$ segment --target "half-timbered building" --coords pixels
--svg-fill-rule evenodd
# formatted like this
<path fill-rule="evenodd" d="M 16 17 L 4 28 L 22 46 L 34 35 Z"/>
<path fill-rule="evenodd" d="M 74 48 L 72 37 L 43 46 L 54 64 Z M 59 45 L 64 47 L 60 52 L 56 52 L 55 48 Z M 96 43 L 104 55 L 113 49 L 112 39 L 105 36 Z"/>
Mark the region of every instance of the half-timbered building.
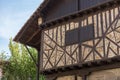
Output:
<path fill-rule="evenodd" d="M 19 32 L 14 39 L 17 42 L 36 48 L 38 51 L 38 61 L 36 65 L 38 69 L 38 77 L 40 73 L 41 74 L 45 75 L 47 80 L 120 80 L 120 0 L 44 0 L 42 4 L 37 9 L 30 18 L 25 24 Z"/>

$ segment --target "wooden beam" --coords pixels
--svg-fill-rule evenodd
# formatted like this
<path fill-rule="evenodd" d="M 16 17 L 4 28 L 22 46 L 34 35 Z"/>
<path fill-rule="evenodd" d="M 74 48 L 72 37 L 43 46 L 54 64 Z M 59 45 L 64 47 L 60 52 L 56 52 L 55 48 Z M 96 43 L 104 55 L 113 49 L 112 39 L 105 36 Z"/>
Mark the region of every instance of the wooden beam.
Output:
<path fill-rule="evenodd" d="M 115 56 L 117 57 L 114 57 L 102 60 L 99 60 L 88 62 L 81 64 L 83 66 L 80 66 L 81 68 L 80 67 L 79 69 L 79 64 L 72 65 L 60 67 L 54 68 L 49 69 L 44 71 L 44 69 L 42 72 L 47 75 L 52 75 L 56 74 L 56 75 L 62 72 L 64 72 L 62 73 L 68 72 L 69 76 L 70 74 L 70 72 L 74 74 L 74 75 L 76 74 L 72 72 L 77 71 L 84 71 L 82 72 L 86 71 L 90 72 L 89 71 L 99 70 L 102 69 L 100 70 L 104 69 L 102 70 L 107 69 L 115 68 L 119 67 L 120 68 L 119 64 L 120 66 L 120 56 Z M 82 76 L 83 73 L 78 72 L 81 74 Z M 79 73 L 77 72 L 76 72 L 77 75 Z M 47 73 L 51 72 L 50 73 L 50 74 Z"/>
<path fill-rule="evenodd" d="M 84 10 L 81 10 L 74 13 L 66 16 L 62 16 L 63 17 L 57 18 L 57 19 L 50 20 L 42 24 L 40 27 L 46 26 L 46 27 L 43 28 L 50 27 L 50 26 L 53 26 L 54 24 L 53 25 L 49 25 L 50 23 L 54 23 L 57 24 L 58 23 L 58 24 L 63 22 L 66 21 L 66 18 L 68 20 L 76 18 L 75 15 L 79 14 L 81 18 L 83 15 L 89 15 L 89 14 L 92 14 L 94 10 L 94 13 L 97 12 L 97 11 L 102 10 L 102 11 L 108 8 L 113 7 L 114 4 L 114 7 L 120 4 L 120 1 L 119 0 L 111 0 L 111 1 L 107 1 L 108 2 L 102 3 L 103 4 L 97 5 L 98 6 L 90 7 L 89 9 L 84 9 Z M 116 2 L 118 3 L 116 4 Z M 110 4 L 109 6 L 108 4 Z M 46 26 L 47 23 L 47 26 Z M 86 12 L 84 13 L 84 12 Z M 91 11 L 92 10 L 92 11 Z M 86 13 L 86 14 L 85 14 Z"/>
<path fill-rule="evenodd" d="M 40 33 L 40 29 L 38 29 L 38 30 L 34 32 L 32 36 L 26 41 L 26 43 L 30 42 L 34 37 L 34 36 L 38 34 L 39 31 Z"/>
<path fill-rule="evenodd" d="M 27 21 L 19 32 L 18 34 L 14 39 L 15 41 L 19 41 L 19 40 L 28 28 L 31 24 L 31 23 L 35 23 L 34 22 L 37 17 L 38 16 L 32 15 L 28 21 Z"/>
<path fill-rule="evenodd" d="M 38 64 L 37 65 L 36 61 L 33 56 L 29 49 L 26 45 L 24 45 L 32 59 L 36 66 L 37 68 Z"/>

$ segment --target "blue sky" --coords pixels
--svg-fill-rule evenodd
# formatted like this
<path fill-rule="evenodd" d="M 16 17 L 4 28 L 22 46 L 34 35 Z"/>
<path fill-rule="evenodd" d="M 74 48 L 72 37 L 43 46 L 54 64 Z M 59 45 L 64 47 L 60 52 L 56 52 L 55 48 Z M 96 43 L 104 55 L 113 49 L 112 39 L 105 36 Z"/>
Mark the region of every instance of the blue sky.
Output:
<path fill-rule="evenodd" d="M 12 36 L 13 39 L 17 33 L 24 24 L 26 22 L 36 9 L 41 3 L 42 2 L 44 1 L 42 0 L 0 0 L 0 52 L 2 51 L 6 51 L 6 53 L 9 53 L 9 47 L 8 49 L 9 40 Z"/>

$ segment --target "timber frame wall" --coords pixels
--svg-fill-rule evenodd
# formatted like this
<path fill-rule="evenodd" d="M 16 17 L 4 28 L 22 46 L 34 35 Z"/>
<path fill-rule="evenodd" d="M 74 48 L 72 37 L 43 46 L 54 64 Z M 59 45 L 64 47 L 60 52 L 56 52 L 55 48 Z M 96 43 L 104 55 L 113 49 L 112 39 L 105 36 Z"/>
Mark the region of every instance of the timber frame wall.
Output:
<path fill-rule="evenodd" d="M 78 75 L 82 76 L 82 80 L 86 80 L 86 77 L 84 77 L 90 73 L 90 72 L 95 71 L 102 70 L 106 69 L 117 68 L 120 66 L 119 62 L 120 60 L 119 58 L 120 52 L 120 11 L 119 0 L 116 0 L 111 3 L 104 4 L 100 6 L 95 7 L 88 10 L 84 10 L 71 15 L 66 17 L 62 17 L 61 19 L 57 19 L 46 23 L 41 25 L 40 27 L 42 27 L 41 46 L 40 65 L 40 71 L 41 73 L 46 75 L 49 77 L 53 77 L 55 78 L 60 76 L 71 75 Z M 68 32 L 76 30 L 77 29 L 79 30 L 77 36 L 78 34 L 78 41 L 80 42 L 71 43 L 67 45 L 66 42 L 66 34 L 68 34 Z M 91 34 L 87 33 L 87 27 L 89 26 L 90 24 L 92 28 L 93 26 L 93 34 Z M 90 36 L 93 35 L 93 37 L 89 39 L 86 39 L 82 41 L 80 39 L 88 35 Z M 85 31 L 86 33 L 80 31 L 83 29 L 86 29 Z M 84 36 L 82 35 L 79 34 L 84 34 Z M 71 35 L 72 37 L 75 35 Z M 76 77 L 75 80 L 77 80 Z"/>

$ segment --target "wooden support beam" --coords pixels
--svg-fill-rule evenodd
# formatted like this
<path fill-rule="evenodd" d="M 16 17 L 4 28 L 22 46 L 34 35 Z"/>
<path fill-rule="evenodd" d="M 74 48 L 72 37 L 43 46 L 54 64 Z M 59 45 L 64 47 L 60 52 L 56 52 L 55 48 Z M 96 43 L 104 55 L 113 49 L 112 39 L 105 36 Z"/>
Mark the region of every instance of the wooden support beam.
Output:
<path fill-rule="evenodd" d="M 36 62 L 36 61 L 33 56 L 29 49 L 26 45 L 24 45 L 27 50 L 33 61 L 37 68 L 38 64 Z"/>
<path fill-rule="evenodd" d="M 82 80 L 87 80 L 87 76 L 85 74 L 83 77 L 82 75 Z"/>

